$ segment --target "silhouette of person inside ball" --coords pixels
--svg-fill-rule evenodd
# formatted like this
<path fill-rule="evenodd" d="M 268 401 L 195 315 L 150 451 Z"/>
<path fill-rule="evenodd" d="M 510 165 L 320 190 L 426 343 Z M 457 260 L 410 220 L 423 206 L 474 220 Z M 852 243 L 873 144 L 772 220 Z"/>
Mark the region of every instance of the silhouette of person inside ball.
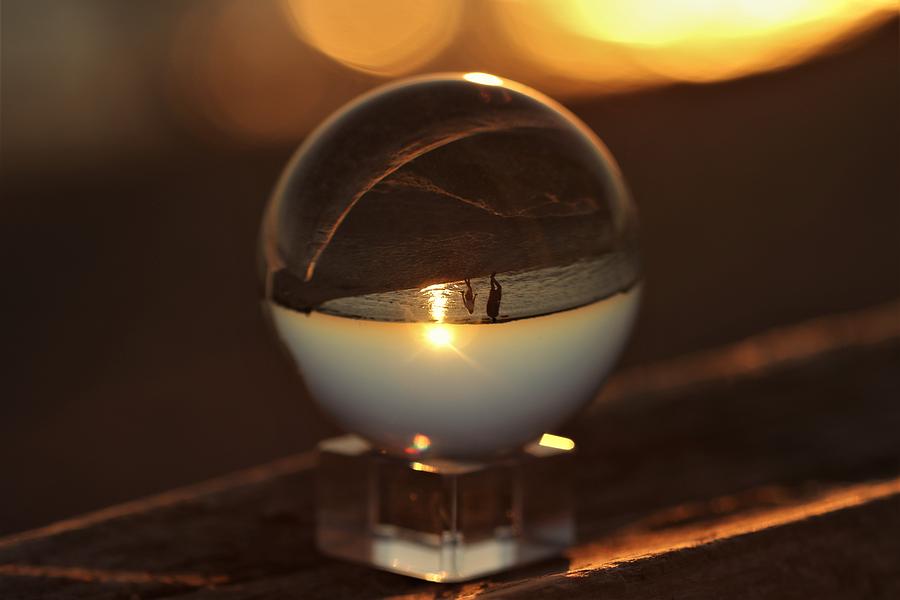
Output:
<path fill-rule="evenodd" d="M 465 306 L 467 310 L 470 315 L 474 313 L 475 298 L 477 297 L 477 293 L 474 293 L 469 278 L 465 278 L 464 281 L 466 285 L 467 289 L 465 292 L 460 291 Z"/>
<path fill-rule="evenodd" d="M 491 318 L 491 322 L 495 322 L 499 314 L 499 310 L 502 294 L 502 287 L 496 279 L 495 277 L 496 273 L 492 273 L 490 277 L 490 284 L 491 286 L 489 296 L 487 303 L 487 315 Z"/>

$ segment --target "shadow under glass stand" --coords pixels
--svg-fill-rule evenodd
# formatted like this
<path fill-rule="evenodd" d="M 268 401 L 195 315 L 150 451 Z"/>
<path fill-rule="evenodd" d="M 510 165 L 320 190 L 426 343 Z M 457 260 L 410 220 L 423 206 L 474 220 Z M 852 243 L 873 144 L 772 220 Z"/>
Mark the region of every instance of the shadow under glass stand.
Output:
<path fill-rule="evenodd" d="M 416 461 L 382 454 L 361 438 L 352 434 L 323 440 L 319 445 L 316 528 L 317 545 L 324 554 L 431 581 L 453 582 L 465 580 L 508 569 L 560 554 L 574 542 L 574 516 L 572 491 L 573 451 L 533 443 L 517 454 L 482 463 L 440 459 Z"/>

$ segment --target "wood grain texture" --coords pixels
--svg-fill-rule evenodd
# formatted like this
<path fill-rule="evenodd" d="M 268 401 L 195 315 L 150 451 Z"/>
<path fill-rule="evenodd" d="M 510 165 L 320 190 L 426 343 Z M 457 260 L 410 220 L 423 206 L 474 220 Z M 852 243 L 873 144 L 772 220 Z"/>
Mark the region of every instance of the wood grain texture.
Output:
<path fill-rule="evenodd" d="M 712 354 L 681 359 L 692 366 L 692 376 L 670 387 L 660 384 L 660 374 L 680 372 L 672 363 L 644 367 L 645 380 L 635 371 L 618 376 L 619 395 L 598 402 L 568 432 L 578 440 L 579 544 L 564 557 L 483 580 L 454 586 L 430 584 L 320 557 L 313 549 L 312 457 L 306 453 L 215 480 L 0 539 L 0 598 L 186 598 L 549 597 L 621 598 L 898 597 L 900 591 L 900 342 L 897 304 L 854 315 L 845 315 L 766 334 Z M 757 348 L 750 363 L 736 347 Z"/>

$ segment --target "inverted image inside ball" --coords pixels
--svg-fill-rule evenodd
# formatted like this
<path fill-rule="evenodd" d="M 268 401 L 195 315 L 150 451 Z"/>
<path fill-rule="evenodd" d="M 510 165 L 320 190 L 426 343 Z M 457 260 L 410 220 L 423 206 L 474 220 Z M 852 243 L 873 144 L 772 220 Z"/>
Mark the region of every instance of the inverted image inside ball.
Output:
<path fill-rule="evenodd" d="M 627 340 L 641 294 L 636 215 L 622 178 L 608 151 L 590 130 L 557 103 L 527 87 L 486 74 L 424 76 L 376 89 L 337 112 L 306 140 L 286 169 L 265 213 L 261 237 L 262 276 L 267 303 L 276 329 L 317 400 L 339 423 L 391 454 L 454 457 L 488 456 L 515 450 L 561 422 L 596 394 Z"/>

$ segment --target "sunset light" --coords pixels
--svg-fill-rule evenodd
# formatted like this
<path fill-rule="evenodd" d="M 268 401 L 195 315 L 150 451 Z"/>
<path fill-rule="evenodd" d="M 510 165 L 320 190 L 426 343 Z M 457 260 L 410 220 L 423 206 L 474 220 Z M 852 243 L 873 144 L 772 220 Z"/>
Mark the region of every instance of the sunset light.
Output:
<path fill-rule="evenodd" d="M 351 0 L 330 0 L 326 2 L 307 0 L 284 0 L 283 6 L 297 35 L 311 46 L 333 59 L 352 69 L 384 76 L 394 76 L 410 72 L 424 65 L 439 54 L 456 34 L 462 4 L 451 0 L 432 0 L 428 2 L 413 0 L 382 0 L 378 2 L 362 2 Z"/>
<path fill-rule="evenodd" d="M 446 317 L 449 298 L 452 291 L 447 288 L 446 284 L 436 284 L 421 289 L 420 293 L 424 294 L 429 314 L 432 320 L 440 323 L 444 321 Z"/>
<path fill-rule="evenodd" d="M 416 455 L 426 451 L 431 447 L 431 439 L 426 435 L 418 433 L 413 436 L 412 443 L 404 449 L 404 452 L 409 455 Z M 421 463 L 415 463 L 423 466 L 418 469 L 414 466 L 414 470 L 428 470 Z"/>
<path fill-rule="evenodd" d="M 498 86 L 502 86 L 504 82 L 501 78 L 487 73 L 475 72 L 471 72 L 463 75 L 463 78 L 468 81 L 484 85 Z"/>
<path fill-rule="evenodd" d="M 566 99 L 662 85 L 675 81 L 716 82 L 788 67 L 829 51 L 897 14 L 894 0 L 568 0 L 488 0 L 477 2 L 386 0 L 382 2 L 293 0 L 253 3 L 228 0 L 219 3 L 190 5 L 177 29 L 172 50 L 173 96 L 190 105 L 216 128 L 244 138 L 291 141 L 308 134 L 314 125 L 354 94 L 374 86 L 379 79 L 476 67 L 484 70 L 464 72 L 465 81 L 484 86 L 502 86 L 514 79 L 556 97 Z M 321 79 L 332 82 L 327 86 L 312 85 Z"/>
<path fill-rule="evenodd" d="M 636 0 L 628 2 L 605 0 L 535 0 L 529 3 L 511 2 L 492 3 L 495 19 L 517 51 L 548 71 L 575 81 L 601 83 L 606 87 L 637 87 L 662 80 L 713 81 L 776 68 L 802 60 L 874 19 L 881 18 L 897 4 L 887 0 Z"/>
<path fill-rule="evenodd" d="M 547 433 L 544 433 L 538 443 L 539 445 L 544 447 L 568 451 L 573 449 L 575 447 L 575 443 L 572 439 L 565 437 Z"/>
<path fill-rule="evenodd" d="M 453 333 L 449 327 L 445 325 L 427 325 L 425 331 L 425 339 L 433 346 L 437 348 L 451 346 L 453 341 Z"/>

